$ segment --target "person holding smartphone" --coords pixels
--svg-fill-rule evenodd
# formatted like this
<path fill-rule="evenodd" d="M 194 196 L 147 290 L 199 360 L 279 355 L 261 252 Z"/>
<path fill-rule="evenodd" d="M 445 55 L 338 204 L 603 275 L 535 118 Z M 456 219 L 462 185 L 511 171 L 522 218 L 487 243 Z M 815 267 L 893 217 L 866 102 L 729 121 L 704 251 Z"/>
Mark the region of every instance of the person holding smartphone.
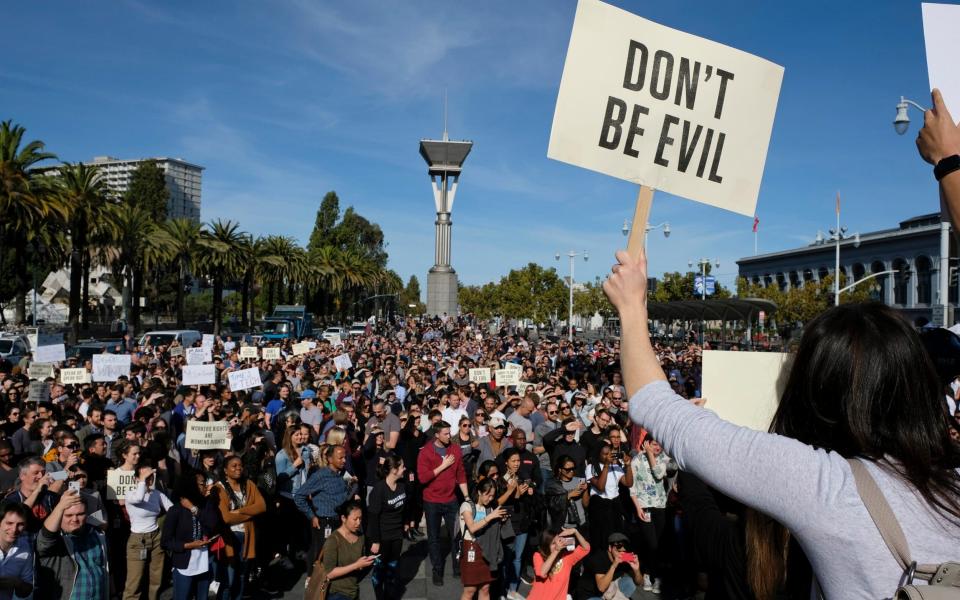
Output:
<path fill-rule="evenodd" d="M 580 532 L 574 528 L 567 528 L 562 530 L 547 530 L 542 533 L 538 550 L 533 554 L 534 582 L 526 600 L 566 600 L 572 571 L 575 565 L 589 555 L 590 545 Z"/>
<path fill-rule="evenodd" d="M 209 488 L 206 477 L 201 473 L 183 475 L 175 492 L 177 502 L 169 510 L 165 519 L 161 539 L 162 547 L 172 554 L 174 600 L 206 600 L 213 570 L 210 563 L 209 547 L 220 537 L 213 534 L 220 526 L 221 519 L 216 503 L 208 500 Z"/>
<path fill-rule="evenodd" d="M 138 600 L 141 596 L 141 586 L 144 574 L 149 573 L 148 597 L 152 599 L 157 597 L 163 576 L 164 555 L 161 550 L 161 533 L 157 519 L 165 510 L 169 510 L 173 505 L 167 496 L 155 488 L 156 471 L 148 465 L 141 465 L 136 469 L 137 477 L 137 485 L 135 489 L 127 493 L 125 500 L 126 509 L 130 519 L 131 532 L 126 544 L 126 579 L 123 595 L 124 600 Z"/>

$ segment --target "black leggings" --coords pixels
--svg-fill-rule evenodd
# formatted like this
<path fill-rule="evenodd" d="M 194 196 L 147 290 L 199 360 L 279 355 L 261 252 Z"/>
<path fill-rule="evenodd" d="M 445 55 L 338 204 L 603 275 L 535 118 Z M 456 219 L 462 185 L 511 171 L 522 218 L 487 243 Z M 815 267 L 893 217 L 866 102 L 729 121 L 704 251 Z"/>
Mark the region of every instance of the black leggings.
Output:
<path fill-rule="evenodd" d="M 652 578 L 661 576 L 664 561 L 660 549 L 666 524 L 666 508 L 644 508 L 651 518 L 650 522 L 640 521 L 637 530 L 639 546 L 637 550 L 641 559 L 641 570 Z"/>

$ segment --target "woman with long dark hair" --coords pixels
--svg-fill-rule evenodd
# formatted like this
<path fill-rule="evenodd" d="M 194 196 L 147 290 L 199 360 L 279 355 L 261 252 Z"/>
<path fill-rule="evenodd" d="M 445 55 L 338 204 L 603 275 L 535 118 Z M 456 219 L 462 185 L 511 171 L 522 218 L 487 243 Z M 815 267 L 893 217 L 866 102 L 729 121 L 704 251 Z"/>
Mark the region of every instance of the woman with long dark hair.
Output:
<path fill-rule="evenodd" d="M 367 538 L 370 543 L 370 554 L 379 556 L 372 573 L 371 580 L 377 600 L 398 598 L 402 596 L 402 591 L 396 570 L 403 546 L 404 533 L 406 528 L 405 519 L 408 497 L 405 484 L 405 468 L 401 458 L 389 453 L 378 466 L 377 480 L 373 487 L 368 500 Z"/>
<path fill-rule="evenodd" d="M 615 454 L 609 442 L 603 441 L 594 459 L 587 464 L 585 472 L 586 479 L 589 485 L 590 497 L 588 501 L 588 519 L 590 538 L 595 541 L 606 540 L 612 533 L 624 533 L 625 529 L 620 492 L 621 487 L 629 488 L 633 483 L 633 472 L 629 467 L 625 467 L 624 463 L 629 464 L 630 457 Z"/>
<path fill-rule="evenodd" d="M 620 313 L 622 361 L 632 420 L 657 433 L 664 448 L 679 464 L 722 492 L 769 517 L 753 519 L 748 526 L 748 577 L 758 599 L 771 598 L 783 583 L 788 535 L 795 537 L 806 552 L 816 580 L 826 597 L 889 598 L 904 580 L 904 570 L 888 548 L 862 500 L 854 474 L 864 468 L 886 496 L 906 538 L 912 560 L 922 565 L 955 560 L 960 536 L 960 446 L 950 440 L 941 387 L 930 360 L 915 331 L 893 309 L 877 304 L 844 305 L 827 310 L 806 326 L 769 433 L 756 432 L 724 421 L 712 412 L 699 408 L 672 392 L 650 342 L 646 306 L 647 258 L 635 259 L 622 251 L 604 290 Z"/>
<path fill-rule="evenodd" d="M 241 600 L 248 561 L 256 559 L 256 543 L 253 519 L 266 511 L 266 504 L 255 483 L 247 478 L 241 457 L 235 455 L 225 459 L 218 487 L 220 512 L 227 528 L 224 533 L 226 546 L 226 560 L 221 563 L 221 571 L 218 575 L 219 583 L 227 589 L 224 598 L 231 600 Z"/>
<path fill-rule="evenodd" d="M 460 508 L 462 548 L 460 559 L 460 570 L 463 589 L 461 600 L 471 600 L 476 592 L 480 600 L 490 600 L 490 585 L 495 579 L 503 557 L 503 545 L 500 538 L 502 521 L 507 518 L 507 512 L 496 504 L 497 485 L 493 479 L 484 479 L 476 485 L 473 500 L 464 502 Z"/>
<path fill-rule="evenodd" d="M 172 554 L 174 600 L 206 600 L 212 572 L 209 550 L 220 524 L 220 515 L 216 502 L 208 500 L 209 490 L 204 473 L 187 473 L 180 478 L 174 495 L 175 503 L 168 511 L 164 521 L 161 545 Z"/>

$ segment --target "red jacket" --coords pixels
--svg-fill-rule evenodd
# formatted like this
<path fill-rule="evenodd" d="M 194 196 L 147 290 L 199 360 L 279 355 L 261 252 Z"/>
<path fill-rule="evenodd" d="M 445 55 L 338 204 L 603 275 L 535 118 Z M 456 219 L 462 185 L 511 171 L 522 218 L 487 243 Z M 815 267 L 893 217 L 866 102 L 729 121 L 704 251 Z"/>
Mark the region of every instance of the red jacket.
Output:
<path fill-rule="evenodd" d="M 443 458 L 438 452 L 435 443 L 432 439 L 420 449 L 417 462 L 417 472 L 418 478 L 423 488 L 423 501 L 437 503 L 448 503 L 456 500 L 455 490 L 458 484 L 466 484 L 466 475 L 463 463 L 461 451 L 458 445 L 452 444 L 446 448 L 446 452 L 454 456 L 456 460 L 454 464 L 444 470 L 438 475 L 434 475 L 434 471 L 442 462 Z"/>

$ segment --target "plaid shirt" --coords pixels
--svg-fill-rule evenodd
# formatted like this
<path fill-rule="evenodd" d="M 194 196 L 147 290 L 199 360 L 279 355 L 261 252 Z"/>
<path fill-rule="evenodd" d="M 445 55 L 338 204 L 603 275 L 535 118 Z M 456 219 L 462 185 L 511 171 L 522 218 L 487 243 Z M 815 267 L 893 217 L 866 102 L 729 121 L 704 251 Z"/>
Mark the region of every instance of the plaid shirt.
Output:
<path fill-rule="evenodd" d="M 103 588 L 106 579 L 103 565 L 105 560 L 98 536 L 93 532 L 85 527 L 80 535 L 69 535 L 74 550 L 73 557 L 77 564 L 78 570 L 71 596 L 71 600 L 86 600 L 106 597 L 106 592 Z"/>
<path fill-rule="evenodd" d="M 337 518 L 337 508 L 350 497 L 350 489 L 341 475 L 327 466 L 312 473 L 304 484 L 295 492 L 294 497 L 295 504 L 307 518 L 311 519 L 315 516 L 322 518 Z"/>

